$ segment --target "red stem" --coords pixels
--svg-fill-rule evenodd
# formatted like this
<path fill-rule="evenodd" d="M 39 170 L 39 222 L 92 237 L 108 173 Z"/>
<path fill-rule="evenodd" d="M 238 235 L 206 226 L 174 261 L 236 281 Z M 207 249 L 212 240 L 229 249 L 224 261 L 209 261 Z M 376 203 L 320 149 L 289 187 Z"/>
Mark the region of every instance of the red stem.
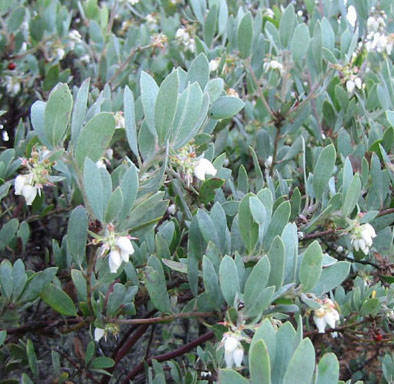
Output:
<path fill-rule="evenodd" d="M 149 358 L 146 362 L 146 364 L 151 365 L 153 359 L 160 362 L 169 360 L 182 355 L 188 352 L 197 346 L 207 341 L 214 337 L 214 332 L 210 331 L 203 335 L 186 345 L 175 350 L 171 352 L 166 353 Z M 127 377 L 123 380 L 122 384 L 127 384 L 137 375 L 143 371 L 144 367 L 144 361 L 142 361 L 128 373 Z"/>
<path fill-rule="evenodd" d="M 145 333 L 150 324 L 144 324 L 137 326 L 135 331 L 128 340 L 124 342 L 124 343 L 121 347 L 114 351 L 112 357 L 115 362 L 114 366 L 106 371 L 112 373 L 118 364 L 129 351 L 133 346 Z M 104 376 L 101 381 L 101 384 L 107 384 L 111 378 L 109 376 Z"/>

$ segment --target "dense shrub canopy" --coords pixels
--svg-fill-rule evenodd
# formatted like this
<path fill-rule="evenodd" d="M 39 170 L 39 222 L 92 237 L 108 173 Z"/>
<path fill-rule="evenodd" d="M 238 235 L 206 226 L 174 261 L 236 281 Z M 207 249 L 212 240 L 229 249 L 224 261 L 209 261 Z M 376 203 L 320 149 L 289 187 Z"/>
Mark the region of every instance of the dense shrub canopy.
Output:
<path fill-rule="evenodd" d="M 394 84 L 393 80 L 394 6 L 391 0 L 306 0 L 302 1 L 248 0 L 35 0 L 0 0 L 1 107 L 2 150 L 0 154 L 0 383 L 164 383 L 283 384 L 394 383 L 394 279 L 393 232 Z"/>

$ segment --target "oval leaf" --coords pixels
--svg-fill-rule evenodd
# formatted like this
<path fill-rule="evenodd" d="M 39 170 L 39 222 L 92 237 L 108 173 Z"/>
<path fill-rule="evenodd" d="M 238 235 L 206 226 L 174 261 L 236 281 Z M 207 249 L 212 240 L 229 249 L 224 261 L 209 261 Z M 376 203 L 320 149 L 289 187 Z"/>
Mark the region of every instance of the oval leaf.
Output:
<path fill-rule="evenodd" d="M 74 304 L 70 297 L 61 289 L 57 287 L 57 286 L 53 284 L 49 284 L 41 294 L 41 299 L 53 309 L 63 315 L 68 316 L 76 316 L 77 312 Z"/>
<path fill-rule="evenodd" d="M 304 255 L 300 268 L 299 276 L 304 292 L 308 292 L 312 290 L 318 281 L 320 277 L 322 269 L 322 261 L 323 257 L 321 248 L 318 242 L 314 241 L 311 245 L 309 245 Z"/>

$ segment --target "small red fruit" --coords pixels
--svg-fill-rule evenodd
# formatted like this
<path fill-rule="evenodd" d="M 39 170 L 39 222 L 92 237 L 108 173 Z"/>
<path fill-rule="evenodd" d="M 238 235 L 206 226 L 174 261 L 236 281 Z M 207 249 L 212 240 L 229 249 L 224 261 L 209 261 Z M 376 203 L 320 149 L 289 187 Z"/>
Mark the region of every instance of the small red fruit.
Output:
<path fill-rule="evenodd" d="M 17 65 L 13 62 L 9 62 L 8 67 L 9 70 L 15 70 L 16 66 Z"/>
<path fill-rule="evenodd" d="M 383 336 L 382 335 L 380 332 L 378 332 L 374 335 L 374 339 L 377 343 L 378 342 L 382 341 Z"/>

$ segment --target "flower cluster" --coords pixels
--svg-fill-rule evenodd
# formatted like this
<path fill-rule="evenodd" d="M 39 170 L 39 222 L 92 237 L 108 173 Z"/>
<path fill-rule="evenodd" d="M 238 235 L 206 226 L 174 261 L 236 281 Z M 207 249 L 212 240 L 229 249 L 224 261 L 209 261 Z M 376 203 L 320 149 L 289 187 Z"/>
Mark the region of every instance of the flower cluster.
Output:
<path fill-rule="evenodd" d="M 327 298 L 322 301 L 320 300 L 317 301 L 322 305 L 318 309 L 314 310 L 313 319 L 320 333 L 325 333 L 325 329 L 327 325 L 331 328 L 336 328 L 336 322 L 339 321 L 339 314 L 333 301 Z M 331 336 L 335 337 L 337 336 L 337 332 L 333 332 Z"/>
<path fill-rule="evenodd" d="M 272 60 L 264 63 L 263 68 L 266 71 L 273 70 L 277 70 L 279 71 L 281 75 L 283 75 L 285 71 L 284 72 L 284 67 L 282 63 L 281 63 L 276 60 Z"/>
<path fill-rule="evenodd" d="M 27 205 L 31 205 L 38 194 L 40 194 L 44 185 L 53 185 L 50 175 L 51 169 L 54 164 L 49 158 L 50 152 L 44 147 L 40 149 L 33 148 L 30 159 L 22 159 L 22 165 L 26 167 L 28 171 L 28 173 L 22 175 L 18 175 L 15 180 L 15 194 L 24 196 Z"/>
<path fill-rule="evenodd" d="M 80 43 L 82 42 L 82 38 L 80 34 L 77 30 L 73 29 L 75 30 L 70 31 L 68 35 L 69 41 L 68 45 L 70 49 L 70 50 L 74 50 L 75 46 L 76 43 Z"/>
<path fill-rule="evenodd" d="M 168 38 L 165 34 L 161 33 L 157 33 L 152 35 L 151 42 L 152 46 L 156 48 L 163 49 L 167 43 L 168 42 Z"/>
<path fill-rule="evenodd" d="M 107 165 L 110 165 L 110 162 L 113 158 L 113 149 L 110 148 L 106 150 L 103 157 L 99 159 L 96 163 L 96 166 L 99 168 L 107 168 Z"/>
<path fill-rule="evenodd" d="M 226 94 L 231 97 L 234 97 L 239 98 L 239 95 L 237 91 L 236 92 L 233 88 L 229 88 L 226 90 Z"/>
<path fill-rule="evenodd" d="M 346 89 L 349 94 L 352 94 L 356 88 L 360 90 L 361 88 L 362 90 L 362 82 L 360 78 L 353 74 L 351 74 L 346 82 Z"/>
<path fill-rule="evenodd" d="M 113 225 L 109 224 L 106 230 L 104 237 L 95 236 L 97 241 L 102 243 L 99 252 L 99 256 L 102 257 L 108 254 L 108 258 L 109 268 L 111 273 L 116 273 L 123 262 L 129 262 L 129 256 L 134 253 L 134 249 L 129 236 L 120 236 L 119 234 L 115 233 Z"/>
<path fill-rule="evenodd" d="M 176 32 L 175 37 L 179 44 L 183 45 L 186 49 L 193 53 L 195 52 L 195 42 L 193 38 L 191 36 L 187 29 L 182 27 L 183 28 L 179 28 Z"/>
<path fill-rule="evenodd" d="M 362 90 L 361 89 L 363 88 L 363 84 L 362 80 L 359 76 L 359 71 L 358 67 L 354 66 L 350 63 L 344 66 L 340 65 L 334 65 L 333 67 L 339 71 L 342 79 L 342 82 L 345 86 L 348 93 L 349 94 L 353 94 L 356 89 Z"/>
<path fill-rule="evenodd" d="M 391 55 L 393 49 L 394 41 L 394 34 L 386 35 L 386 21 L 387 17 L 384 11 L 377 14 L 369 16 L 367 23 L 367 33 L 365 46 L 368 51 L 376 51 L 379 53 L 385 52 L 389 55 Z"/>
<path fill-rule="evenodd" d="M 224 355 L 226 367 L 231 369 L 234 366 L 238 368 L 241 367 L 244 355 L 244 350 L 241 343 L 240 337 L 234 333 L 228 332 L 224 334 L 220 345 L 224 347 Z"/>
<path fill-rule="evenodd" d="M 213 165 L 210 161 L 202 156 L 196 157 L 195 149 L 193 145 L 187 145 L 178 152 L 170 157 L 171 163 L 175 166 L 180 169 L 188 186 L 193 182 L 193 174 L 198 180 L 204 181 L 207 175 L 211 176 L 215 176 L 217 172 L 216 168 Z"/>
<path fill-rule="evenodd" d="M 6 90 L 7 94 L 8 94 L 11 96 L 15 96 L 19 93 L 21 89 L 21 85 L 19 80 L 17 76 L 6 76 L 4 77 L 5 83 L 4 83 Z"/>
<path fill-rule="evenodd" d="M 357 253 L 360 249 L 365 255 L 368 255 L 369 251 L 372 246 L 373 242 L 373 238 L 376 238 L 376 233 L 372 225 L 367 223 L 359 226 L 359 224 L 354 227 L 350 235 L 352 244 Z"/>

